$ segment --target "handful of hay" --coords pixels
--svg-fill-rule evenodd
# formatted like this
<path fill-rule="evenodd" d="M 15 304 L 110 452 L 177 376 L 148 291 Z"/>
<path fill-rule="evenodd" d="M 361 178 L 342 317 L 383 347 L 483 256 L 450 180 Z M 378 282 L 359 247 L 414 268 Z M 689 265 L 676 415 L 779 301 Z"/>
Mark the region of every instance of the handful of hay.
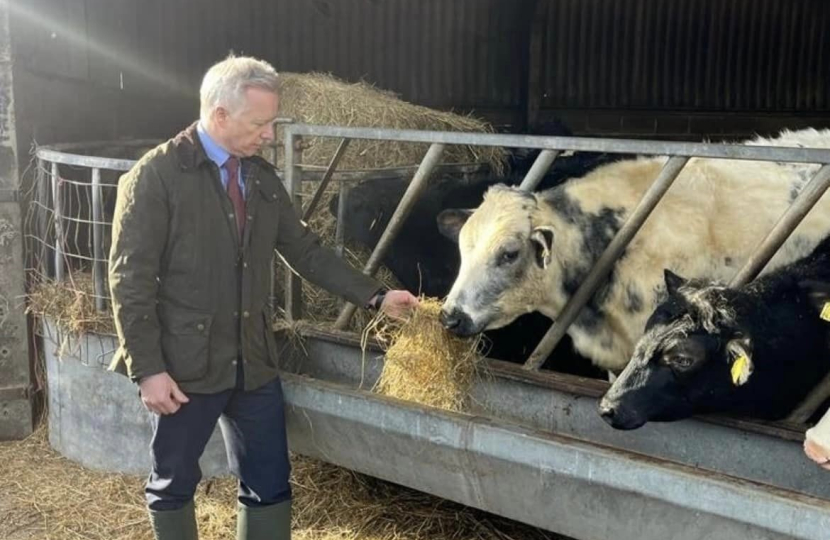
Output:
<path fill-rule="evenodd" d="M 407 321 L 391 321 L 383 328 L 377 323 L 368 327 L 364 337 L 372 330 L 376 331 L 381 342 L 390 344 L 386 351 L 384 367 L 376 388 L 379 393 L 390 396 L 448 410 L 457 411 L 463 410 L 467 404 L 469 393 L 480 359 L 480 338 L 461 338 L 446 331 L 439 321 L 441 301 L 430 298 L 422 298 L 419 306 Z"/>
<path fill-rule="evenodd" d="M 281 73 L 281 115 L 302 123 L 343 126 L 445 131 L 494 132 L 489 123 L 470 116 L 441 111 L 403 101 L 395 94 L 364 82 L 350 83 L 325 73 Z M 369 169 L 416 165 L 420 163 L 429 145 L 387 141 L 353 140 L 339 165 L 339 169 Z M 504 170 L 507 153 L 501 147 L 454 146 L 447 147 L 443 159 L 445 163 L 487 163 L 495 174 L 501 174 Z M 304 165 L 327 166 L 340 142 L 335 138 L 307 138 L 303 156 Z"/>

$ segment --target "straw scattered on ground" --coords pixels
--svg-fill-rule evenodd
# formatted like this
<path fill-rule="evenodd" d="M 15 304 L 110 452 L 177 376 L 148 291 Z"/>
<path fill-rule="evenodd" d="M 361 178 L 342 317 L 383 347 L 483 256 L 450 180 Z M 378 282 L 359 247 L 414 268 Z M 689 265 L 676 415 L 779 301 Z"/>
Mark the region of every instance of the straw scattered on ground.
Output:
<path fill-rule="evenodd" d="M 364 82 L 350 83 L 325 73 L 282 73 L 280 115 L 304 123 L 343 126 L 469 132 L 494 132 L 489 123 L 471 116 L 436 110 L 406 102 L 393 93 Z M 352 140 L 340 164 L 339 169 L 368 169 L 415 165 L 421 161 L 430 145 L 382 141 Z M 443 163 L 487 163 L 496 174 L 502 174 L 506 161 L 506 151 L 498 147 L 480 147 L 459 145 L 446 147 Z M 307 138 L 303 154 L 303 164 L 322 166 L 328 165 L 340 141 L 335 138 Z"/>
<path fill-rule="evenodd" d="M 469 392 L 482 359 L 480 338 L 461 338 L 446 331 L 439 321 L 441 301 L 433 298 L 422 298 L 419 306 L 405 321 L 395 321 L 381 317 L 368 327 L 364 339 L 371 332 L 376 333 L 378 340 L 385 349 L 385 358 L 383 368 L 376 390 L 382 394 L 426 405 L 453 411 L 464 410 L 468 403 Z"/>
<path fill-rule="evenodd" d="M 292 459 L 292 481 L 294 493 L 294 520 L 292 536 L 300 540 L 459 540 L 555 539 L 555 535 L 482 512 L 315 460 L 295 455 Z M 142 495 L 143 477 L 90 471 L 64 458 L 48 447 L 45 427 L 24 441 L 0 444 L 0 538 L 7 540 L 152 540 Z M 202 481 L 196 499 L 200 539 L 211 540 L 234 538 L 236 485 L 234 479 L 222 477 Z"/>

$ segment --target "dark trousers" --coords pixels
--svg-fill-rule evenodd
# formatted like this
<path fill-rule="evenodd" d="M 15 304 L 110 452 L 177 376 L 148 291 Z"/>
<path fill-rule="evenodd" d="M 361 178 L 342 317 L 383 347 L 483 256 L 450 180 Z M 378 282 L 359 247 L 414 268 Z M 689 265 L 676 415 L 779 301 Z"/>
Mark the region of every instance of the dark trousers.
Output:
<path fill-rule="evenodd" d="M 149 509 L 162 511 L 179 509 L 192 500 L 202 475 L 198 462 L 218 420 L 226 446 L 230 471 L 239 479 L 238 501 L 247 506 L 266 506 L 286 501 L 292 497 L 289 482 L 290 468 L 286 437 L 282 389 L 278 379 L 250 392 L 241 391 L 241 371 L 240 382 L 235 389 L 215 394 L 188 394 L 189 401 L 172 415 L 153 415 L 153 435 L 151 445 L 152 470 L 144 489 Z"/>

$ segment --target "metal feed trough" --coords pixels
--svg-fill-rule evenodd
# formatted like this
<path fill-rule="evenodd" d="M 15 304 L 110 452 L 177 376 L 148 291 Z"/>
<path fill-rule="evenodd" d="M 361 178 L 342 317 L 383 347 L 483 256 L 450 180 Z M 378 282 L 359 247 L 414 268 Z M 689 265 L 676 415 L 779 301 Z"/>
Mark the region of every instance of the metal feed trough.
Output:
<path fill-rule="evenodd" d="M 806 418 L 815 410 L 824 394 L 819 390 L 786 422 L 768 423 L 721 417 L 703 417 L 667 424 L 651 424 L 632 432 L 619 432 L 606 425 L 596 412 L 596 399 L 608 389 L 608 383 L 538 369 L 691 156 L 814 163 L 824 164 L 731 283 L 745 283 L 757 275 L 830 184 L 830 150 L 619 140 L 348 128 L 291 124 L 285 126 L 285 184 L 297 204 L 300 184 L 309 174 L 301 167 L 302 137 L 336 137 L 343 140 L 312 201 L 316 205 L 350 139 L 397 140 L 432 144 L 363 271 L 374 274 L 386 250 L 437 166 L 445 145 L 455 144 L 535 148 L 543 151 L 520 186 L 532 191 L 561 150 L 670 155 L 668 163 L 524 366 L 488 359 L 489 376 L 478 381 L 473 389 L 474 409 L 466 414 L 446 412 L 376 394 L 370 391 L 382 368 L 382 351 L 371 344 L 364 355 L 358 336 L 335 329 L 325 331 L 297 322 L 296 333 L 278 332 L 281 348 L 291 450 L 583 540 L 746 539 L 830 539 L 830 481 L 801 451 Z M 285 313 L 296 322 L 303 316 L 298 278 L 287 273 Z M 70 163 L 63 154 L 40 149 L 41 171 L 48 171 L 44 163 Z M 345 328 L 355 307 L 346 305 L 335 326 Z M 89 162 L 88 167 L 124 168 Z M 52 186 L 58 171 L 52 168 Z"/>

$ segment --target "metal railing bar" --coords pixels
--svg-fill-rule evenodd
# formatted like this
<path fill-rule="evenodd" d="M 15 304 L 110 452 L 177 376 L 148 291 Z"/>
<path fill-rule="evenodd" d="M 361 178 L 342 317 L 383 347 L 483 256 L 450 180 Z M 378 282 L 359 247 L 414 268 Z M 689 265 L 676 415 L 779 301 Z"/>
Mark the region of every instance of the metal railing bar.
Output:
<path fill-rule="evenodd" d="M 53 150 L 46 148 L 42 148 L 37 150 L 37 156 L 44 161 L 57 164 L 68 165 L 91 168 L 97 168 L 124 172 L 130 170 L 136 162 L 135 160 L 108 158 L 70 154 Z"/>
<path fill-rule="evenodd" d="M 302 124 L 287 125 L 285 131 L 296 135 L 445 144 L 450 145 L 463 145 L 517 147 L 557 150 L 677 156 L 806 163 L 830 163 L 830 149 L 776 147 L 718 143 L 692 143 L 650 140 L 629 140 L 598 138 L 455 132 L 345 127 Z"/>
<path fill-rule="evenodd" d="M 620 256 L 687 163 L 690 158 L 675 156 L 668 161 L 626 221 L 594 265 L 573 296 L 567 303 L 551 327 L 523 366 L 530 370 L 538 370 L 555 347 L 564 336 L 567 330 L 604 280 Z"/>
<path fill-rule="evenodd" d="M 520 184 L 519 188 L 526 191 L 534 191 L 560 152 L 557 150 L 546 150 L 541 152 L 534 162 L 532 166 Z"/>
<path fill-rule="evenodd" d="M 101 225 L 102 211 L 103 213 L 101 190 L 101 170 L 93 167 L 91 180 L 92 198 L 92 209 L 93 221 L 92 225 L 93 233 L 93 255 L 95 260 L 93 264 L 93 279 L 95 294 L 95 306 L 97 311 L 103 312 L 105 308 L 104 295 L 106 290 L 105 285 L 103 262 L 103 250 Z"/>
<path fill-rule="evenodd" d="M 408 185 L 387 226 L 362 271 L 368 275 L 374 275 L 378 268 L 383 257 L 420 196 L 427 186 L 431 173 L 439 161 L 445 149 L 445 145 L 436 143 L 431 145 L 412 180 Z M 338 329 L 345 329 L 356 309 L 355 304 L 347 303 L 344 307 L 337 319 L 334 326 Z"/>
<path fill-rule="evenodd" d="M 756 277 L 801 222 L 830 186 L 830 165 L 824 165 L 803 189 L 776 223 L 772 229 L 753 252 L 744 265 L 729 283 L 730 287 L 740 286 L 747 283 Z"/>
<path fill-rule="evenodd" d="M 348 147 L 350 143 L 350 139 L 342 139 L 334 155 L 327 168 L 313 197 L 303 215 L 303 221 L 307 222 L 315 210 L 326 188 L 330 182 L 334 172 Z"/>
<path fill-rule="evenodd" d="M 344 254 L 345 244 L 345 228 L 346 206 L 348 199 L 349 192 L 351 187 L 348 182 L 341 180 L 338 198 L 338 202 L 335 233 L 335 252 L 342 258 Z"/>
<path fill-rule="evenodd" d="M 51 176 L 52 198 L 54 209 L 54 222 L 55 232 L 54 255 L 54 269 L 55 273 L 54 277 L 56 281 L 62 281 L 64 276 L 64 264 L 62 244 L 63 240 L 62 213 L 61 205 L 63 200 L 60 196 L 60 181 L 58 164 L 54 162 L 51 165 Z"/>
<path fill-rule="evenodd" d="M 302 159 L 302 137 L 289 133 L 286 127 L 284 146 L 284 165 L 285 169 L 283 181 L 292 203 L 299 213 L 302 206 L 299 197 L 301 187 L 302 175 L 299 165 Z M 286 264 L 285 281 L 285 292 L 284 301 L 286 318 L 290 323 L 301 319 L 303 310 L 302 283 L 300 279 Z"/>

